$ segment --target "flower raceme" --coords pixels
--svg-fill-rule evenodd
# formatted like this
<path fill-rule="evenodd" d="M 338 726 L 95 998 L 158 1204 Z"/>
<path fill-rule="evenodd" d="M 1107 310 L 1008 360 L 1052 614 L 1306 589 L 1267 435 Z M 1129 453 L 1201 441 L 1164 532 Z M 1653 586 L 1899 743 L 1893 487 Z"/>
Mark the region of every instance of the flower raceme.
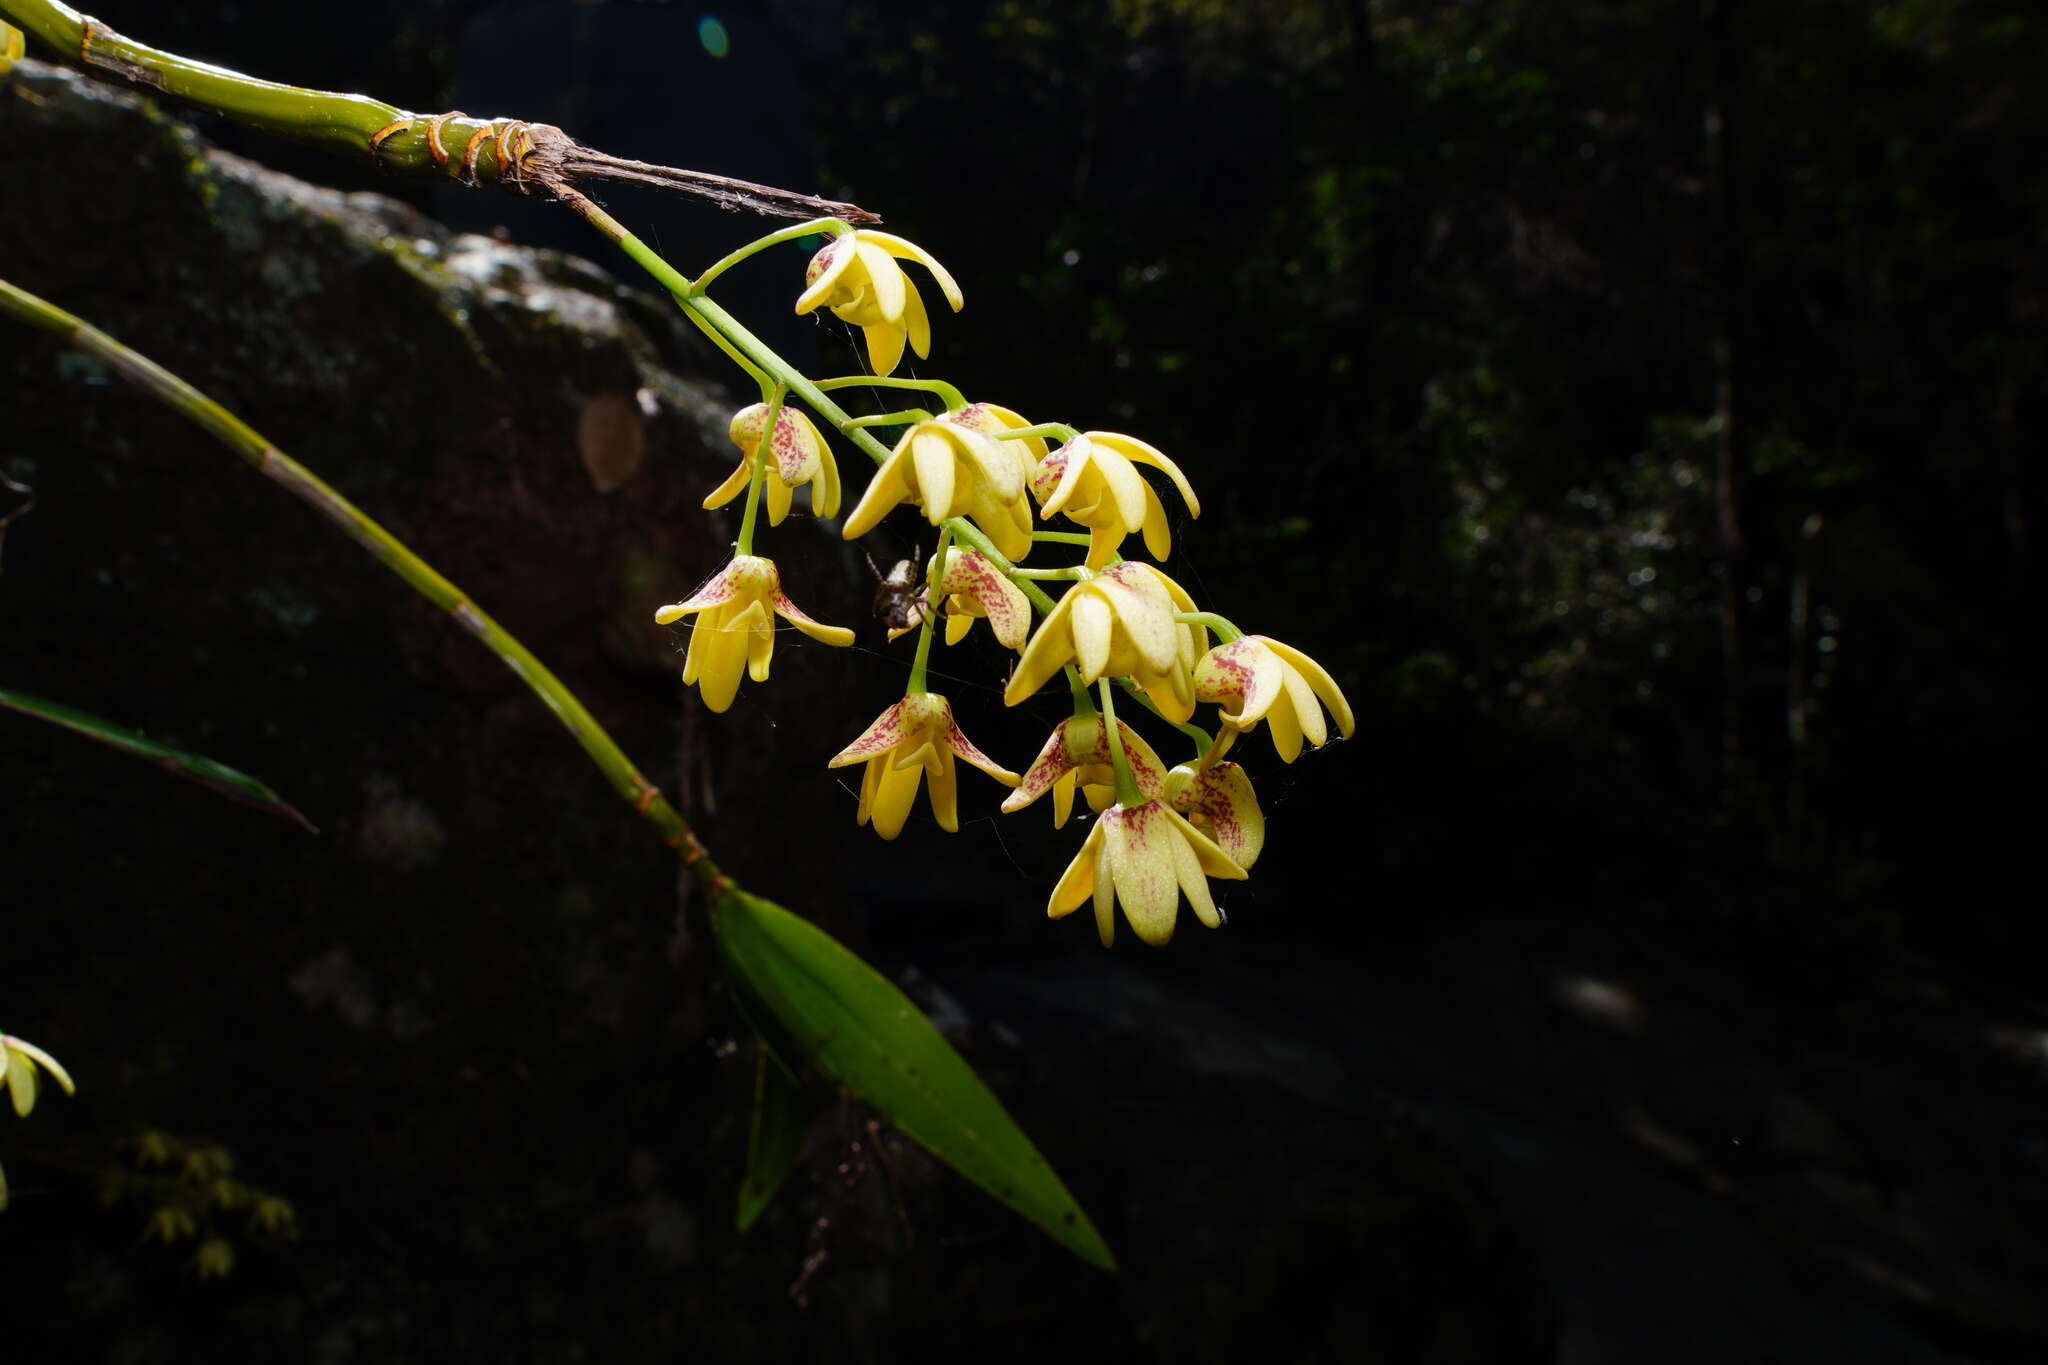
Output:
<path fill-rule="evenodd" d="M 930 692 L 907 695 L 879 716 L 862 735 L 828 762 L 833 769 L 857 762 L 866 762 L 857 814 L 857 824 L 872 823 L 879 836 L 890 841 L 900 834 L 922 779 L 929 778 L 929 800 L 937 823 L 948 832 L 958 831 L 956 755 L 1009 787 L 1020 779 L 978 750 L 959 728 L 946 697 Z"/>
<path fill-rule="evenodd" d="M 919 358 L 929 357 L 930 327 L 923 300 L 896 260 L 916 260 L 930 272 L 954 312 L 963 308 L 962 294 L 950 274 L 927 252 L 904 239 L 885 233 L 863 229 L 835 235 L 812 259 L 806 272 L 806 288 L 795 305 L 799 316 L 825 306 L 838 318 L 861 328 L 875 375 L 888 376 L 899 365 L 906 341 Z"/>
<path fill-rule="evenodd" d="M 778 414 L 775 433 L 764 468 L 764 490 L 770 525 L 781 525 L 791 508 L 795 487 L 808 483 L 812 516 L 835 517 L 841 502 L 841 487 L 835 459 L 820 433 L 805 414 L 785 405 Z M 726 504 L 747 488 L 766 424 L 767 404 L 756 403 L 737 412 L 729 426 L 729 437 L 743 454 L 735 473 L 703 500 L 706 510 Z"/>
<path fill-rule="evenodd" d="M 1156 559 L 1166 559 L 1171 549 L 1171 534 L 1164 505 L 1149 483 L 1136 472 L 1135 464 L 1149 464 L 1166 472 L 1192 516 L 1200 516 L 1200 505 L 1182 470 L 1163 454 L 1145 442 L 1116 433 L 1086 431 L 1044 458 L 1033 473 L 1031 490 L 1041 504 L 1041 516 L 1048 518 L 1061 514 L 1090 529 L 1091 541 L 1085 565 L 1092 570 L 1105 566 L 1127 534 L 1142 532 L 1147 548 Z"/>
<path fill-rule="evenodd" d="M 970 518 L 1008 559 L 1019 560 L 1030 550 L 1032 518 L 1025 492 L 1032 458 L 1021 442 L 1000 441 L 951 415 L 914 424 L 899 440 L 842 526 L 843 537 L 852 540 L 872 529 L 895 506 L 907 502 L 921 507 L 928 521 L 935 526 L 956 515 Z"/>
<path fill-rule="evenodd" d="M 774 639 L 774 616 L 779 616 L 821 643 L 849 646 L 855 638 L 851 629 L 824 625 L 809 617 L 781 591 L 778 569 L 770 559 L 739 554 L 687 600 L 658 609 L 655 621 L 663 626 L 696 614 L 682 672 L 683 683 L 699 685 L 704 704 L 715 713 L 727 711 L 737 691 L 742 669 L 757 683 L 768 679 Z"/>
<path fill-rule="evenodd" d="M 1113 943 L 1115 905 L 1120 903 L 1135 933 L 1150 946 L 1165 945 L 1173 934 L 1182 895 L 1205 927 L 1218 927 L 1223 921 L 1207 885 L 1206 877 L 1242 880 L 1248 874 L 1214 842 L 1163 801 L 1155 798 L 1134 807 L 1113 806 L 1098 817 L 1081 849 L 1056 886 L 1048 902 L 1048 917 L 1063 918 L 1092 897 L 1099 937 L 1105 948 Z"/>
<path fill-rule="evenodd" d="M 1248 635 L 1210 650 L 1194 668 L 1194 689 L 1199 700 L 1223 704 L 1222 720 L 1237 731 L 1248 731 L 1263 719 L 1281 760 L 1292 763 L 1300 754 L 1304 740 L 1318 748 L 1329 739 L 1321 708 L 1326 704 L 1341 736 L 1349 739 L 1356 725 L 1348 703 L 1328 672 L 1302 652 L 1264 636 Z"/>
<path fill-rule="evenodd" d="M 1070 660 L 1078 664 L 1081 683 L 1090 685 L 1103 676 L 1127 676 L 1142 688 L 1169 721 L 1178 724 L 1191 717 L 1196 700 L 1190 672 L 1208 637 L 1205 628 L 1175 620 L 1176 612 L 1194 612 L 1193 601 L 1177 583 L 1149 564 L 1127 560 L 1073 585 L 1059 600 L 1025 648 L 1003 697 L 1012 707 L 1037 691 Z"/>

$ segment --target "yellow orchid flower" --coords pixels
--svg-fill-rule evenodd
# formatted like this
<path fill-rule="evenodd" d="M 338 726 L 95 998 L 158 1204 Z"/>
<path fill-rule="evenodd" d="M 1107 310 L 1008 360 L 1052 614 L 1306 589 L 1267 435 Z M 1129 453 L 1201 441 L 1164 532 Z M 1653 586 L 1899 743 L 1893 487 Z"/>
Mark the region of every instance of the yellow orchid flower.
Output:
<path fill-rule="evenodd" d="M 950 416 L 915 423 L 900 439 L 843 525 L 842 534 L 849 540 L 866 533 L 901 502 L 919 506 L 934 527 L 953 516 L 968 516 L 1008 559 L 1021 559 L 1030 549 L 1032 518 L 1024 491 L 1032 458 L 1026 451 L 1007 448 L 1023 442 L 1002 442 Z"/>
<path fill-rule="evenodd" d="M 682 674 L 684 684 L 699 684 L 704 704 L 715 713 L 727 710 L 737 692 L 742 666 L 755 683 L 768 680 L 774 637 L 773 613 L 822 643 L 845 647 L 854 641 L 853 630 L 820 624 L 794 605 L 781 589 L 778 570 L 771 559 L 737 554 L 722 570 L 685 601 L 660 608 L 655 615 L 656 624 L 668 625 L 688 615 L 700 614 L 692 629 Z"/>
<path fill-rule="evenodd" d="M 1000 436 L 1005 432 L 1025 429 L 1033 424 L 1012 410 L 988 402 L 977 402 L 947 413 L 943 419 L 992 436 Z M 1049 449 L 1043 437 L 1031 436 L 1001 442 L 1004 447 L 1024 451 L 1025 457 L 1021 462 L 1028 478 L 1039 462 L 1046 458 Z"/>
<path fill-rule="evenodd" d="M 939 576 L 939 592 L 944 595 L 945 642 L 954 646 L 969 633 L 975 620 L 986 620 L 999 643 L 1010 649 L 1021 649 L 1026 642 L 1031 622 L 1030 605 L 1022 590 L 979 551 L 948 549 L 943 574 L 939 574 L 936 559 L 929 570 Z"/>
<path fill-rule="evenodd" d="M 1091 808 L 1099 813 L 1115 802 L 1114 773 L 1106 726 L 1099 715 L 1075 716 L 1060 722 L 1022 779 L 1018 787 L 1002 804 L 1002 812 L 1010 813 L 1030 805 L 1050 790 L 1054 797 L 1054 828 L 1063 827 L 1071 815 L 1077 784 L 1084 790 Z M 1128 762 L 1141 797 L 1151 801 L 1166 791 L 1167 772 L 1155 752 L 1130 726 L 1117 722 Z"/>
<path fill-rule="evenodd" d="M 1349 739 L 1356 729 L 1352 711 L 1333 679 L 1321 666 L 1300 651 L 1264 636 L 1247 635 L 1209 651 L 1194 669 L 1194 689 L 1199 700 L 1225 704 L 1221 720 L 1238 731 L 1248 731 L 1262 719 L 1267 720 L 1272 741 L 1282 760 L 1291 764 L 1301 752 L 1304 738 L 1315 748 L 1327 743 L 1328 733 L 1318 701 L 1327 706 L 1342 737 Z"/>
<path fill-rule="evenodd" d="M 1093 570 L 1106 565 L 1127 534 L 1142 531 L 1147 547 L 1156 559 L 1166 559 L 1171 549 L 1171 534 L 1165 508 L 1150 484 L 1138 474 L 1134 464 L 1148 464 L 1167 472 L 1192 516 L 1200 516 L 1200 504 L 1180 468 L 1150 444 L 1117 433 L 1085 432 L 1042 459 L 1035 470 L 1030 488 L 1041 504 L 1042 518 L 1061 514 L 1090 529 L 1091 539 L 1086 565 Z"/>
<path fill-rule="evenodd" d="M 1008 786 L 1015 786 L 1020 778 L 979 751 L 959 728 L 946 697 L 933 693 L 909 694 L 880 715 L 861 736 L 828 762 L 833 769 L 857 762 L 866 762 L 857 814 L 858 825 L 872 824 L 882 838 L 892 840 L 900 834 L 923 777 L 929 775 L 931 808 L 939 826 L 948 832 L 958 831 L 956 755 Z"/>
<path fill-rule="evenodd" d="M 1265 833 L 1264 819 L 1248 776 L 1239 764 L 1217 761 L 1201 771 L 1190 765 L 1178 765 L 1166 776 L 1165 791 L 1167 803 L 1186 817 L 1191 825 L 1214 841 L 1235 864 L 1249 871 L 1262 850 Z"/>
<path fill-rule="evenodd" d="M 1091 684 L 1103 676 L 1128 676 L 1144 689 L 1168 720 L 1180 724 L 1193 714 L 1195 696 L 1190 672 L 1208 637 L 1204 627 L 1175 621 L 1175 611 L 1194 612 L 1193 600 L 1177 583 L 1149 564 L 1126 560 L 1070 587 L 1040 625 L 1023 652 L 1004 695 L 1005 705 L 1016 705 L 1048 682 L 1071 659 L 1078 664 L 1082 684 Z"/>
<path fill-rule="evenodd" d="M 764 492 L 770 525 L 780 525 L 790 511 L 796 486 L 809 484 L 811 515 L 828 518 L 837 514 L 841 500 L 841 486 L 834 456 L 813 423 L 801 412 L 785 405 L 778 414 L 775 436 L 764 471 Z M 766 424 L 767 404 L 757 403 L 740 410 L 729 423 L 729 436 L 743 454 L 735 473 L 703 500 L 702 506 L 708 510 L 726 504 L 746 489 Z"/>
<path fill-rule="evenodd" d="M 920 358 L 929 357 L 930 325 L 921 297 L 896 260 L 916 260 L 930 271 L 953 311 L 959 312 L 964 302 L 956 282 L 934 257 L 910 242 L 887 233 L 862 229 L 836 236 L 814 256 L 806 271 L 806 288 L 794 307 L 799 316 L 827 306 L 840 319 L 862 328 L 874 373 L 883 377 L 892 373 L 900 361 L 906 340 Z"/>
<path fill-rule="evenodd" d="M 1173 934 L 1182 895 L 1205 927 L 1218 927 L 1223 919 L 1212 899 L 1205 877 L 1242 880 L 1248 874 L 1213 841 L 1161 800 L 1153 799 L 1135 807 L 1113 806 L 1098 817 L 1083 847 L 1064 873 L 1048 901 L 1048 917 L 1061 919 L 1092 897 L 1099 936 L 1105 948 L 1114 941 L 1114 905 L 1121 902 L 1126 917 L 1141 940 L 1153 946 L 1165 945 Z"/>
<path fill-rule="evenodd" d="M 51 1055 L 36 1045 L 10 1035 L 0 1034 L 0 1081 L 4 1081 L 17 1115 L 25 1117 L 32 1111 L 38 1095 L 38 1067 L 46 1071 L 56 1080 L 67 1095 L 76 1093 L 74 1083 L 65 1068 Z"/>

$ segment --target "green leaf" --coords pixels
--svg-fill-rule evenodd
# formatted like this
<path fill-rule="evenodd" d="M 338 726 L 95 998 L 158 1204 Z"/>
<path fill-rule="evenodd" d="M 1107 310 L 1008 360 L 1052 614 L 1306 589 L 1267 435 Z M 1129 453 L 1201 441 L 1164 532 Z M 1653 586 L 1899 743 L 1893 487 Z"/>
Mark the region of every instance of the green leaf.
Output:
<path fill-rule="evenodd" d="M 5 688 L 0 688 L 0 705 L 74 731 L 119 750 L 152 762 L 168 771 L 207 788 L 228 799 L 246 804 L 294 822 L 310 833 L 318 833 L 309 820 L 264 783 L 213 760 L 162 745 L 86 712 Z"/>
<path fill-rule="evenodd" d="M 738 1198 L 737 1227 L 744 1233 L 772 1200 L 788 1176 L 802 1150 L 808 1125 L 799 1082 L 763 1043 L 757 1054 L 757 1071 L 747 1170 Z"/>
<path fill-rule="evenodd" d="M 743 1008 L 776 1055 L 792 1069 L 807 1061 L 881 1111 L 896 1128 L 1083 1259 L 1107 1271 L 1117 1268 L 1111 1251 L 1064 1185 L 987 1086 L 903 993 L 866 963 L 816 926 L 764 899 L 736 890 L 719 897 L 712 907 L 713 932 Z"/>

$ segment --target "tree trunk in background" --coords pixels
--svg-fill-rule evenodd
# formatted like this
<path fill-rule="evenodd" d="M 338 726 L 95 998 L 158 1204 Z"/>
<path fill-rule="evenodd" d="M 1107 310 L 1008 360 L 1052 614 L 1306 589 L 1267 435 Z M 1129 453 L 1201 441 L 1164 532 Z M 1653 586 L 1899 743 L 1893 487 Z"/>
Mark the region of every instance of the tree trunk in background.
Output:
<path fill-rule="evenodd" d="M 1748 474 L 1738 414 L 1738 349 L 1744 281 L 1741 229 L 1733 163 L 1736 146 L 1735 112 L 1741 73 L 1735 14 L 1737 0 L 1702 0 L 1702 15 L 1709 54 L 1708 86 L 1704 120 L 1711 240 L 1709 244 L 1716 459 L 1715 494 L 1718 557 L 1722 572 L 1720 619 L 1722 666 L 1722 774 L 1724 798 L 1740 787 L 1749 756 L 1745 722 L 1747 549 L 1740 513 Z"/>

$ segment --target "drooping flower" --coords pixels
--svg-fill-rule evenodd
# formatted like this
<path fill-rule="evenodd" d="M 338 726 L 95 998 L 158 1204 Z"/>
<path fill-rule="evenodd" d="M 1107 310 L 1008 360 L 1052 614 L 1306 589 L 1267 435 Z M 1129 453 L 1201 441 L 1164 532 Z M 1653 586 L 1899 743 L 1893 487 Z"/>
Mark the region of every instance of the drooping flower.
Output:
<path fill-rule="evenodd" d="M 925 250 L 891 234 L 862 229 L 833 237 L 812 259 L 807 269 L 806 286 L 794 309 L 800 316 L 826 306 L 840 319 L 862 328 L 874 373 L 886 377 L 898 366 L 906 340 L 920 359 L 929 356 L 930 324 L 921 296 L 897 263 L 898 258 L 918 261 L 929 270 L 955 313 L 963 307 L 962 293 L 949 273 Z"/>
<path fill-rule="evenodd" d="M 946 413 L 944 419 L 991 436 L 1000 436 L 1005 432 L 1022 430 L 1032 425 L 1027 419 L 1007 408 L 987 402 L 977 402 Z M 1027 473 L 1047 456 L 1048 446 L 1043 437 L 1029 436 L 1003 441 L 1004 446 L 1025 451 L 1024 463 Z"/>
<path fill-rule="evenodd" d="M 779 525 L 790 511 L 796 486 L 809 484 L 811 513 L 816 517 L 836 516 L 841 502 L 841 487 L 835 460 L 829 447 L 806 414 L 785 405 L 779 412 L 775 435 L 764 470 L 764 492 L 770 525 Z M 735 473 L 704 499 L 702 506 L 709 510 L 726 504 L 746 489 L 766 424 L 767 405 L 758 402 L 739 411 L 729 424 L 729 436 L 743 454 Z"/>
<path fill-rule="evenodd" d="M 1320 665 L 1298 650 L 1264 636 L 1248 635 L 1210 650 L 1194 668 L 1195 693 L 1201 701 L 1223 703 L 1222 721 L 1240 731 L 1249 731 L 1263 718 L 1282 761 L 1292 763 L 1301 751 L 1304 739 L 1317 748 L 1327 742 L 1328 732 L 1318 700 L 1328 707 L 1342 737 L 1349 739 L 1356 729 L 1352 711 L 1333 679 Z"/>
<path fill-rule="evenodd" d="M 953 516 L 969 517 L 1006 557 L 1016 561 L 1028 552 L 1031 542 L 1031 515 L 1024 491 L 1030 465 L 1029 453 L 1007 448 L 1021 443 L 998 441 L 972 426 L 945 418 L 917 422 L 902 436 L 843 525 L 842 534 L 850 540 L 868 532 L 895 506 L 906 502 L 919 506 L 934 527 Z"/>
<path fill-rule="evenodd" d="M 1103 676 L 1127 676 L 1144 689 L 1168 720 L 1179 724 L 1192 715 L 1195 698 L 1190 671 L 1207 640 L 1203 626 L 1175 621 L 1175 611 L 1194 612 L 1194 603 L 1184 589 L 1152 565 L 1126 560 L 1068 588 L 1028 643 L 1005 692 L 1005 705 L 1015 705 L 1038 690 L 1070 660 L 1077 662 L 1082 683 L 1091 684 Z"/>
<path fill-rule="evenodd" d="M 17 1115 L 25 1117 L 32 1111 L 38 1095 L 38 1067 L 48 1072 L 67 1094 L 75 1094 L 75 1086 L 66 1069 L 51 1055 L 36 1045 L 10 1035 L 0 1034 L 0 1081 L 4 1081 Z"/>
<path fill-rule="evenodd" d="M 1005 814 L 1022 809 L 1050 791 L 1053 795 L 1055 828 L 1063 827 L 1071 814 L 1077 785 L 1083 789 L 1092 809 L 1100 812 L 1115 802 L 1113 762 L 1106 727 L 1099 715 L 1076 716 L 1060 722 L 1026 773 L 1018 787 L 1001 805 Z M 1167 772 L 1155 752 L 1130 726 L 1117 722 L 1129 765 L 1141 796 L 1148 801 L 1164 794 Z"/>
<path fill-rule="evenodd" d="M 1191 825 L 1214 841 L 1235 864 L 1249 871 L 1262 850 L 1265 833 L 1264 819 L 1248 776 L 1240 765 L 1226 761 L 1198 770 L 1193 765 L 1177 765 L 1166 777 L 1165 792 L 1167 803 L 1186 817 Z"/>
<path fill-rule="evenodd" d="M 821 643 L 847 647 L 855 640 L 853 630 L 820 624 L 802 611 L 781 591 L 778 571 L 772 560 L 750 555 L 738 555 L 685 601 L 659 608 L 654 620 L 663 626 L 697 613 L 692 629 L 681 678 L 685 684 L 698 684 L 705 705 L 715 713 L 727 710 L 736 694 L 743 668 L 756 683 L 768 680 L 774 640 L 774 616 L 779 616 Z"/>
<path fill-rule="evenodd" d="M 883 839 L 895 839 L 901 831 L 922 779 L 928 776 L 932 811 L 938 824 L 947 832 L 958 832 L 955 755 L 1011 787 L 1020 779 L 978 750 L 959 728 L 946 698 L 936 693 L 909 694 L 881 714 L 860 737 L 829 761 L 829 768 L 866 762 L 856 823 L 872 825 Z"/>
<path fill-rule="evenodd" d="M 1218 845 L 1160 799 L 1133 807 L 1113 806 L 1098 817 L 1083 846 L 1055 888 L 1048 902 L 1048 916 L 1060 919 L 1092 897 L 1099 936 L 1105 948 L 1114 940 L 1114 904 L 1121 903 L 1128 921 L 1141 940 L 1156 947 L 1170 941 L 1183 893 L 1198 919 L 1209 928 L 1223 922 L 1204 878 L 1244 879 L 1247 874 Z"/>
<path fill-rule="evenodd" d="M 1200 503 L 1179 467 L 1150 444 L 1116 433 L 1087 431 L 1044 458 L 1035 469 L 1031 487 L 1046 518 L 1061 514 L 1090 530 L 1091 540 L 1086 563 L 1091 570 L 1106 565 L 1127 534 L 1142 531 L 1147 547 L 1156 559 L 1165 559 L 1171 550 L 1171 534 L 1166 511 L 1157 493 L 1134 467 L 1139 462 L 1165 470 L 1183 499 L 1191 516 L 1200 516 Z"/>
<path fill-rule="evenodd" d="M 998 641 L 1006 648 L 1021 649 L 1027 638 L 1031 619 L 1029 602 L 1021 590 L 980 551 L 949 549 L 942 574 L 935 560 L 928 571 L 939 578 L 938 590 L 943 596 L 946 644 L 955 645 L 969 633 L 975 620 L 986 620 Z"/>

